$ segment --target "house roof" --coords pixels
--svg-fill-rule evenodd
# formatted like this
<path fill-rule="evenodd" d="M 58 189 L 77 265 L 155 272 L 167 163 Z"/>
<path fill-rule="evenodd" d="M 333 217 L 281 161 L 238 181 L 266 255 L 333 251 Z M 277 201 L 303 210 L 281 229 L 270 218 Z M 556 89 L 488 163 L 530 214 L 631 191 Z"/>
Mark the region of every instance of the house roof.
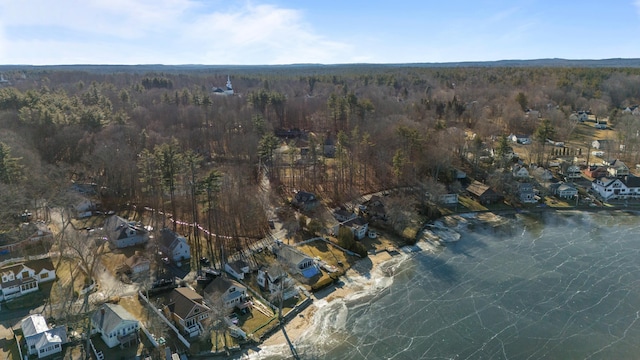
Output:
<path fill-rule="evenodd" d="M 250 266 L 246 262 L 240 259 L 239 259 L 227 264 L 227 265 L 233 269 L 238 274 L 243 272 L 242 268 Z"/>
<path fill-rule="evenodd" d="M 51 329 L 47 326 L 45 318 L 41 315 L 32 315 L 22 320 L 21 327 L 26 342 L 28 346 L 34 345 L 38 350 L 53 343 L 57 343 L 61 344 L 66 343 L 67 339 L 66 332 L 66 328 L 62 326 Z"/>
<path fill-rule="evenodd" d="M 277 252 L 278 257 L 285 260 L 291 264 L 298 266 L 297 265 L 304 261 L 312 259 L 308 256 L 290 246 L 282 244 L 278 249 L 278 254 Z"/>
<path fill-rule="evenodd" d="M 343 218 L 347 218 L 351 217 L 355 215 L 353 212 L 348 211 L 344 209 L 336 209 L 338 210 L 334 210 L 334 216 L 343 217 Z"/>
<path fill-rule="evenodd" d="M 477 196 L 481 196 L 487 193 L 495 193 L 488 185 L 481 183 L 480 182 L 476 180 L 471 183 L 466 189 L 469 192 Z"/>
<path fill-rule="evenodd" d="M 246 291 L 246 287 L 235 281 L 222 276 L 216 278 L 209 284 L 203 290 L 206 295 L 211 296 L 215 296 L 219 295 L 224 294 L 223 300 L 226 300 L 230 298 L 234 298 L 238 296 L 238 294 L 234 294 L 237 292 L 240 293 L 239 289 Z M 227 294 L 228 290 L 232 287 L 236 287 L 236 291 L 229 294 Z"/>
<path fill-rule="evenodd" d="M 627 176 L 624 180 L 625 185 L 630 188 L 639 188 L 640 186 L 640 177 L 632 176 Z"/>
<path fill-rule="evenodd" d="M 165 228 L 160 231 L 159 244 L 167 248 L 171 249 L 176 246 L 178 242 L 176 241 L 181 238 L 182 238 L 180 235 L 174 232 L 167 228 Z"/>
<path fill-rule="evenodd" d="M 49 330 L 45 318 L 41 315 L 34 314 L 36 315 L 31 315 L 22 320 L 21 328 L 25 337 L 29 337 Z"/>
<path fill-rule="evenodd" d="M 120 325 L 124 321 L 133 321 L 138 322 L 138 320 L 121 306 L 117 304 L 106 303 L 96 310 L 92 316 L 92 321 L 99 330 L 104 333 L 110 333 Z"/>
<path fill-rule="evenodd" d="M 23 269 L 24 265 L 23 263 L 21 263 L 17 264 L 11 265 L 1 268 L 0 271 L 3 275 L 8 273 L 12 273 L 15 275 L 16 275 Z"/>
<path fill-rule="evenodd" d="M 30 268 L 34 270 L 36 274 L 40 273 L 43 269 L 50 271 L 56 270 L 51 260 L 51 258 L 42 258 L 44 259 L 33 260 L 26 262 L 25 265 Z"/>
<path fill-rule="evenodd" d="M 344 226 L 348 226 L 354 228 L 358 228 L 367 225 L 368 223 L 366 220 L 361 217 L 357 217 L 352 219 L 351 219 L 343 223 Z"/>
<path fill-rule="evenodd" d="M 616 159 L 610 162 L 609 166 L 616 169 L 629 169 L 627 165 L 623 162 L 617 159 Z"/>
<path fill-rule="evenodd" d="M 559 185 L 557 189 L 558 192 L 575 191 L 577 192 L 577 189 L 569 184 L 563 183 Z"/>
<path fill-rule="evenodd" d="M 295 195 L 295 200 L 300 203 L 312 202 L 317 200 L 315 194 L 309 192 L 303 191 L 298 191 Z"/>
<path fill-rule="evenodd" d="M 182 319 L 188 318 L 195 306 L 205 311 L 209 310 L 208 306 L 203 305 L 203 297 L 192 289 L 187 287 L 181 287 L 173 290 L 170 295 L 169 305 L 168 306 L 170 311 Z"/>
<path fill-rule="evenodd" d="M 129 233 L 132 229 L 137 236 L 143 236 L 147 234 L 147 231 L 141 224 L 129 221 L 117 215 L 113 215 L 106 220 L 104 226 L 105 232 L 109 240 L 113 241 L 130 237 Z"/>

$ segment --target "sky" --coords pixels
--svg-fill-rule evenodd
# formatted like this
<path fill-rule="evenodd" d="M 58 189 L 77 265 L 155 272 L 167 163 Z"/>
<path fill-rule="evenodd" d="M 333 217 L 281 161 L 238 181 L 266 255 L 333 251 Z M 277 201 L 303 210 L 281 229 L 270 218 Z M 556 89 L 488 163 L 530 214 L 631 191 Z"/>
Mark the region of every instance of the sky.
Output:
<path fill-rule="evenodd" d="M 640 58 L 640 0 L 384 0 L 250 0 L 0 0 L 0 64 L 41 65 L 76 64 L 144 64 L 265 65 L 307 63 L 335 64 L 358 63 L 434 63 L 554 58 L 581 59 Z"/>

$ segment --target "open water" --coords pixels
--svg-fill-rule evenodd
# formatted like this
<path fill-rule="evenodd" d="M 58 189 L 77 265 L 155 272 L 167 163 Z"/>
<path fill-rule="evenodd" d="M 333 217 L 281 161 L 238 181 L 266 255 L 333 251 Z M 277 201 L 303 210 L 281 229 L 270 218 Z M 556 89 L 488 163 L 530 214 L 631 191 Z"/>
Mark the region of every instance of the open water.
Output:
<path fill-rule="evenodd" d="M 319 301 L 314 324 L 295 344 L 301 359 L 640 359 L 640 216 L 624 212 L 607 213 L 556 212 L 533 216 L 521 215 L 503 219 L 501 226 L 472 219 L 462 221 L 457 228 L 461 235 L 460 241 L 438 249 L 419 242 L 422 251 L 397 256 L 373 274 L 346 280 L 345 286 L 351 286 L 358 291 L 347 299 L 328 302 Z M 289 357 L 288 349 L 266 349 L 257 357 L 261 359 L 279 359 Z"/>

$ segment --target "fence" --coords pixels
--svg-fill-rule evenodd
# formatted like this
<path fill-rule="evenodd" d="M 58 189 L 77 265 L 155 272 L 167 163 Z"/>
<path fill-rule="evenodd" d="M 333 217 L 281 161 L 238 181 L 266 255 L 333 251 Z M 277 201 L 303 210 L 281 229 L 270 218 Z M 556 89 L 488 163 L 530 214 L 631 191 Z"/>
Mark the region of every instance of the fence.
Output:
<path fill-rule="evenodd" d="M 152 305 L 142 292 L 139 291 L 138 294 L 139 298 L 143 300 L 147 306 L 149 306 L 160 319 L 164 322 L 174 331 L 178 338 L 187 348 L 191 348 L 191 344 L 181 335 L 179 331 L 161 312 Z"/>

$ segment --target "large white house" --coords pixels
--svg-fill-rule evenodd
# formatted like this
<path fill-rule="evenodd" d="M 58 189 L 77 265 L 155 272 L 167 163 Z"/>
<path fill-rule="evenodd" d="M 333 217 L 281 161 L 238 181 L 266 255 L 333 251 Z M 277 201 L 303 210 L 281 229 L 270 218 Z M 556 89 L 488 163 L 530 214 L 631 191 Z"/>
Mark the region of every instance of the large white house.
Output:
<path fill-rule="evenodd" d="M 173 262 L 179 262 L 191 258 L 190 247 L 187 242 L 186 238 L 166 228 L 161 230 L 158 242 L 159 250 Z"/>
<path fill-rule="evenodd" d="M 139 321 L 135 318 L 121 306 L 117 304 L 106 303 L 96 310 L 91 318 L 92 329 L 92 333 L 97 332 L 101 334 L 101 338 L 110 349 L 118 345 L 122 347 L 132 343 L 136 343 L 138 339 Z"/>
<path fill-rule="evenodd" d="M 592 181 L 592 189 L 605 200 L 622 199 L 636 199 L 640 198 L 640 177 L 630 176 L 621 178 L 613 177 L 601 177 Z"/>
<path fill-rule="evenodd" d="M 0 300 L 7 300 L 37 291 L 40 283 L 45 282 L 52 281 L 56 279 L 55 269 L 49 257 L 44 259 L 34 260 L 5 267 L 0 270 L 1 279 L 0 288 Z"/>
<path fill-rule="evenodd" d="M 39 359 L 49 355 L 58 353 L 62 351 L 62 345 L 67 342 L 67 338 L 65 326 L 61 326 L 50 329 L 47 324 L 45 318 L 41 315 L 35 314 L 23 319 L 21 323 L 21 327 L 26 345 L 28 355 L 37 355 Z"/>

